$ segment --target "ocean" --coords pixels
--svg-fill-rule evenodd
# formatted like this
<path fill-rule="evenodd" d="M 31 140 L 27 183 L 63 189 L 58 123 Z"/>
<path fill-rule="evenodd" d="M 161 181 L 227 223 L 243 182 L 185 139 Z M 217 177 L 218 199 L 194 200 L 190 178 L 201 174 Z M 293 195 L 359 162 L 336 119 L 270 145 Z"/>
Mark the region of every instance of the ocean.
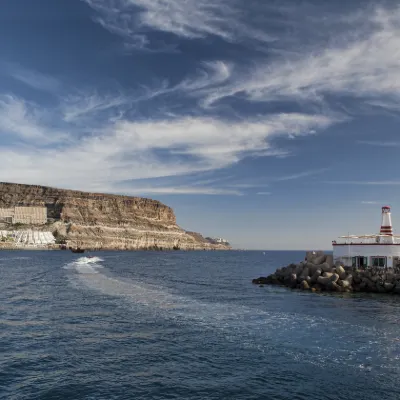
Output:
<path fill-rule="evenodd" d="M 96 252 L 93 259 L 66 251 L 2 251 L 0 255 L 0 398 L 9 400 L 56 399 L 118 400 L 127 399 L 347 399 L 400 399 L 400 296 L 357 294 L 313 294 L 272 286 L 259 287 L 251 283 L 251 279 L 272 273 L 277 267 L 304 259 L 304 252 L 252 251 L 209 252 Z"/>

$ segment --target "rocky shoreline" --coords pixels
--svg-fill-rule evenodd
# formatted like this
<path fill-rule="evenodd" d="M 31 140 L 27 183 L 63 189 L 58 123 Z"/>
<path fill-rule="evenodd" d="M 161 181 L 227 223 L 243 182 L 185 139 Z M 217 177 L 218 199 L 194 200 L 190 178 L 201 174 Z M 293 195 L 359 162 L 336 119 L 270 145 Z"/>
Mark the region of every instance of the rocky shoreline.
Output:
<path fill-rule="evenodd" d="M 283 268 L 279 268 L 272 274 L 266 277 L 261 277 L 254 279 L 251 283 L 261 285 L 278 285 L 287 287 L 293 289 L 297 289 L 315 292 L 320 292 L 324 291 L 348 293 L 353 292 L 387 293 L 400 294 L 400 268 L 387 268 L 369 267 L 365 269 L 359 269 L 351 267 L 345 267 L 339 263 L 334 264 L 332 255 L 327 255 L 320 251 L 316 252 L 307 252 L 305 260 L 297 264 L 291 264 Z"/>

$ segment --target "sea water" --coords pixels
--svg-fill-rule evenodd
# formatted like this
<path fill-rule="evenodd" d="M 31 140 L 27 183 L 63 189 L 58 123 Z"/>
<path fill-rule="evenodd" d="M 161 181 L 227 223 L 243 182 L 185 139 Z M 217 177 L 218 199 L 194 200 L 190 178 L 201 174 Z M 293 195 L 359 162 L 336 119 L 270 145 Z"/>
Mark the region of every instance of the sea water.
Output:
<path fill-rule="evenodd" d="M 305 252 L 95 252 L 91 258 L 65 251 L 4 252 L 0 252 L 0 399 L 326 399 L 400 399 L 400 296 L 336 294 L 323 295 L 289 290 L 274 286 L 259 287 L 251 284 L 251 279 L 270 273 L 280 266 L 303 259 Z"/>

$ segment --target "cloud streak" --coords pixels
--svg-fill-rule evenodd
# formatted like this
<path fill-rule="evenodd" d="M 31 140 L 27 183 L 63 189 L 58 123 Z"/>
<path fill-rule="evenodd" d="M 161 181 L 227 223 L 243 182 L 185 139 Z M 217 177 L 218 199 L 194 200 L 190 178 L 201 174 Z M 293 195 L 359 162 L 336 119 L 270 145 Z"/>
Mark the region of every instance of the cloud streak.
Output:
<path fill-rule="evenodd" d="M 233 96 L 239 96 L 248 100 L 262 102 L 282 101 L 307 102 L 311 104 L 329 103 L 329 96 L 345 95 L 361 99 L 372 105 L 375 98 L 380 97 L 380 106 L 389 105 L 393 108 L 393 104 L 400 105 L 400 56 L 399 52 L 400 36 L 400 8 L 386 9 L 378 8 L 373 11 L 369 9 L 354 16 L 359 24 L 355 24 L 354 18 L 347 27 L 341 35 L 334 31 L 336 40 L 328 45 L 315 43 L 314 47 L 308 47 L 306 52 L 300 52 L 269 58 L 248 70 L 241 70 L 234 78 L 233 83 L 212 91 L 208 95 L 205 104 L 210 105 Z M 360 22 L 363 17 L 364 23 Z"/>
<path fill-rule="evenodd" d="M 9 142 L 21 141 L 24 143 L 32 143 L 40 141 L 44 145 L 52 144 L 66 141 L 69 137 L 68 133 L 55 129 L 51 127 L 51 116 L 44 111 L 38 108 L 33 104 L 20 99 L 14 96 L 8 95 L 4 95 L 0 97 L 0 134 L 2 138 L 8 137 Z"/>
<path fill-rule="evenodd" d="M 61 82 L 53 77 L 30 69 L 27 69 L 17 64 L 13 63 L 4 63 L 6 62 L 0 64 L 0 69 L 5 75 L 9 76 L 18 81 L 34 89 L 47 92 L 54 93 L 58 91 L 61 87 Z"/>
<path fill-rule="evenodd" d="M 179 38 L 192 39 L 199 39 L 210 35 L 218 37 L 224 40 L 233 42 L 239 38 L 251 38 L 258 41 L 267 42 L 274 40 L 271 36 L 262 31 L 246 25 L 240 16 L 246 13 L 247 8 L 243 2 L 236 0 L 156 0 L 151 1 L 141 0 L 82 0 L 97 12 L 95 21 L 109 31 L 122 37 L 132 48 L 141 49 L 151 48 L 148 36 L 149 31 L 159 31 L 171 34 Z"/>
<path fill-rule="evenodd" d="M 358 141 L 357 143 L 371 146 L 380 147 L 400 147 L 400 142 L 398 141 Z"/>
<path fill-rule="evenodd" d="M 137 179 L 173 176 L 226 168 L 263 149 L 268 151 L 272 137 L 306 135 L 315 130 L 324 129 L 335 121 L 325 116 L 297 114 L 280 114 L 261 118 L 255 121 L 224 121 L 209 117 L 184 117 L 151 121 L 131 121 L 122 118 L 104 125 L 100 129 L 92 128 L 91 134 L 82 136 L 79 125 L 66 124 L 64 131 L 59 132 L 53 129 L 52 113 L 45 114 L 39 108 L 13 97 L 4 97 L 0 103 L 0 132 L 12 132 L 14 143 L 12 149 L 6 146 L 0 147 L 0 157 L 7 163 L 8 169 L 0 171 L 0 180 L 31 183 L 58 184 L 62 182 L 68 187 L 90 188 L 103 187 L 112 189 L 118 181 Z M 63 145 L 56 150 L 45 145 L 50 142 L 58 144 L 62 140 Z M 225 188 L 232 194 L 236 194 L 236 188 Z"/>

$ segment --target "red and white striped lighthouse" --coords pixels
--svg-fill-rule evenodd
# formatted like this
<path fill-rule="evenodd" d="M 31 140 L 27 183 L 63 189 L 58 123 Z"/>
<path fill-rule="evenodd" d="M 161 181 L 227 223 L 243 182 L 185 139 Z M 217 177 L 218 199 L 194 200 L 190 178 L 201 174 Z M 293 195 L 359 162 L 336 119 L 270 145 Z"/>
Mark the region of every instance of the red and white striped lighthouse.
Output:
<path fill-rule="evenodd" d="M 384 243 L 393 243 L 393 231 L 391 219 L 391 210 L 389 206 L 383 206 L 382 209 L 382 219 L 380 231 L 380 235 L 386 235 L 382 237 L 381 238 L 381 242 Z"/>

